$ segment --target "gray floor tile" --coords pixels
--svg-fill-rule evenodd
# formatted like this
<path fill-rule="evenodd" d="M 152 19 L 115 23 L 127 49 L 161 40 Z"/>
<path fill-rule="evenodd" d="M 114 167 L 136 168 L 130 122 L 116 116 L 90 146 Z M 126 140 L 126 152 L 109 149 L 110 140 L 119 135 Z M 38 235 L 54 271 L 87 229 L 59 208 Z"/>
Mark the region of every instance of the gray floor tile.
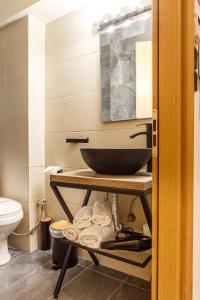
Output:
<path fill-rule="evenodd" d="M 91 263 L 92 262 L 86 259 L 84 259 L 80 257 L 78 259 L 78 263 L 79 265 L 87 267 L 87 265 L 88 267 Z"/>
<path fill-rule="evenodd" d="M 12 258 L 16 257 L 16 256 L 21 254 L 24 253 L 20 250 L 15 249 L 13 248 L 9 248 L 9 253 L 10 253 Z"/>
<path fill-rule="evenodd" d="M 63 287 L 58 300 L 66 299 L 64 300 L 124 300 L 149 300 L 147 292 L 144 289 L 148 288 L 148 282 L 102 266 L 96 266 L 90 261 L 80 258 L 77 266 L 68 270 L 64 280 Z M 7 300 L 42 300 L 53 299 L 52 295 L 60 270 L 56 271 L 51 269 L 52 260 L 51 259 L 51 251 L 43 252 L 39 250 L 31 254 L 15 251 L 15 248 L 11 251 L 13 258 L 9 263 L 0 267 L 0 299 Z M 121 281 L 127 281 L 127 283 L 121 283 Z"/>
<path fill-rule="evenodd" d="M 94 271 L 99 272 L 103 274 L 119 280 L 123 281 L 128 275 L 119 271 L 109 268 L 105 267 L 101 265 L 97 266 L 93 263 L 92 262 L 89 266 L 90 269 Z"/>
<path fill-rule="evenodd" d="M 39 250 L 37 251 L 36 251 L 31 254 L 25 253 L 18 255 L 15 257 L 8 263 L 6 265 L 0 266 L 0 289 L 4 287 L 6 287 L 17 281 L 21 279 L 31 272 L 35 270 L 49 261 L 51 257 L 52 256 L 48 253 Z"/>
<path fill-rule="evenodd" d="M 120 288 L 115 291 L 111 298 L 108 299 L 110 300 L 148 300 L 148 293 L 145 291 L 137 288 L 131 285 L 123 283 L 120 287 Z"/>
<path fill-rule="evenodd" d="M 109 298 L 109 297 L 120 284 L 120 281 L 103 275 L 88 269 L 84 271 L 78 276 L 63 288 L 59 296 L 59 300 L 105 300 Z"/>
<path fill-rule="evenodd" d="M 126 282 L 137 287 L 144 289 L 149 290 L 150 286 L 150 282 L 133 276 L 128 276 L 126 280 Z"/>
<path fill-rule="evenodd" d="M 0 299 L 9 300 L 45 300 L 52 295 L 59 273 L 59 271 L 51 270 L 51 264 L 50 262 L 32 272 L 28 275 L 14 283 L 8 287 L 0 290 Z M 84 268 L 78 265 L 77 266 L 68 270 L 64 281 L 64 285 L 71 280 L 81 272 Z"/>

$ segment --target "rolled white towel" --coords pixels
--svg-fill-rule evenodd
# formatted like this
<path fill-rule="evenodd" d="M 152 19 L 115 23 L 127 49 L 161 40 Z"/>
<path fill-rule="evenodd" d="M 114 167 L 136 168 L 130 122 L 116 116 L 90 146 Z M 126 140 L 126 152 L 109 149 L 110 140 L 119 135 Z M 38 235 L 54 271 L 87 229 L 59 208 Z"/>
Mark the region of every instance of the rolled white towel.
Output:
<path fill-rule="evenodd" d="M 92 248 L 99 248 L 102 241 L 103 242 L 104 242 L 113 238 L 114 234 L 114 228 L 113 224 L 103 227 L 99 225 L 94 224 L 94 225 L 81 231 L 79 235 L 79 241 L 81 245 L 86 246 Z"/>
<path fill-rule="evenodd" d="M 112 220 L 112 213 L 110 203 L 104 200 L 99 200 L 94 203 L 92 218 L 92 222 L 95 224 L 103 226 L 107 226 L 111 224 Z"/>
<path fill-rule="evenodd" d="M 77 240 L 79 236 L 80 230 L 76 228 L 72 223 L 70 227 L 69 225 L 69 227 L 64 229 L 63 232 L 63 236 L 69 240 L 71 241 L 75 241 Z"/>
<path fill-rule="evenodd" d="M 92 208 L 88 206 L 84 206 L 78 211 L 75 217 L 73 222 L 74 226 L 78 229 L 83 229 L 91 226 L 92 224 Z"/>

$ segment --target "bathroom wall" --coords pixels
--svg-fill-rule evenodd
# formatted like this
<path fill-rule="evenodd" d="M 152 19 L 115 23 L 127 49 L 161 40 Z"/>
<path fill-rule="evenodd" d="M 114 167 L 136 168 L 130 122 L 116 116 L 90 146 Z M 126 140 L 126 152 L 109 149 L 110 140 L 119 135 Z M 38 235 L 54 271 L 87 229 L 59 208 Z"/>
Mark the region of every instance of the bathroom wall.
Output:
<path fill-rule="evenodd" d="M 36 4 L 34 3 L 41 1 L 39 0 L 19 0 L 15 1 L 11 0 L 6 0 L 8 1 L 1 1 L 0 6 L 0 23 L 6 19 L 7 19 L 20 12 L 31 5 Z"/>
<path fill-rule="evenodd" d="M 30 17 L 25 17 L 0 30 L 0 103 L 1 107 L 0 126 L 1 143 L 0 147 L 1 151 L 0 170 L 0 192 L 1 196 L 10 198 L 19 201 L 22 205 L 24 213 L 24 218 L 17 231 L 21 233 L 29 231 L 37 221 L 38 213 L 37 200 L 44 196 L 44 179 L 43 175 L 44 159 L 44 72 L 44 55 L 45 25 Z M 38 247 L 37 237 L 37 233 L 30 236 L 19 237 L 11 236 L 9 243 L 22 249 L 32 251 Z M 40 61 L 43 60 L 43 65 Z"/>
<path fill-rule="evenodd" d="M 46 140 L 45 144 L 46 166 L 51 165 L 58 165 L 63 167 L 67 170 L 72 170 L 87 167 L 81 158 L 80 147 L 141 147 L 146 145 L 146 141 L 145 136 L 140 136 L 134 140 L 130 140 L 129 136 L 135 132 L 140 131 L 136 126 L 150 120 L 145 120 L 105 123 L 101 122 L 100 68 L 99 45 L 98 35 L 94 32 L 93 23 L 93 12 L 86 8 L 71 13 L 46 25 L 46 99 L 45 108 Z M 57 220 L 65 217 L 49 187 L 49 182 L 47 177 L 46 182 L 46 194 L 48 206 L 48 213 Z M 108 259 L 102 258 L 102 263 L 125 271 L 144 278 L 149 279 L 150 270 L 149 266 L 144 271 L 124 264 L 117 263 Z M 75 190 L 65 190 L 63 191 L 66 201 L 74 214 L 79 208 L 84 192 Z M 120 196 L 120 220 L 126 222 L 127 215 L 131 199 L 130 197 L 124 197 Z M 133 209 L 137 216 L 136 227 L 141 227 L 145 221 L 140 204 L 137 200 Z M 89 145 L 72 145 L 65 142 L 66 138 L 78 138 L 85 138 L 89 137 L 90 142 Z M 102 194 L 93 193 L 91 203 L 97 198 L 102 197 Z"/>

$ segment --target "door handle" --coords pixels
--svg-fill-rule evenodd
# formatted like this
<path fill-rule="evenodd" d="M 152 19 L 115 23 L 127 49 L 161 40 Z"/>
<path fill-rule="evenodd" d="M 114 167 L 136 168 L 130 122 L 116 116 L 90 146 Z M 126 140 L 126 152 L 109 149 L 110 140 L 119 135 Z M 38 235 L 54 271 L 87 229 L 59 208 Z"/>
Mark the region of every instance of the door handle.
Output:
<path fill-rule="evenodd" d="M 158 113 L 157 109 L 153 109 L 152 120 L 153 118 L 152 134 L 152 154 L 154 158 L 155 156 L 155 159 L 158 155 Z"/>

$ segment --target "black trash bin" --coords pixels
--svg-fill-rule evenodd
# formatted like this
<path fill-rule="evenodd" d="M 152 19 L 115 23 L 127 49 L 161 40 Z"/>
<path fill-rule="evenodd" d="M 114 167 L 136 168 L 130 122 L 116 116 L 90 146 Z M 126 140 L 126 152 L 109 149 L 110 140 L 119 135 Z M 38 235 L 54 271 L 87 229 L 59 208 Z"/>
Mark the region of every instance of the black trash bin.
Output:
<path fill-rule="evenodd" d="M 62 239 L 63 237 L 62 233 L 63 231 L 66 227 L 66 222 L 68 221 L 60 221 L 50 225 L 50 230 L 52 241 L 52 268 L 57 270 L 61 268 L 68 249 L 68 248 L 67 244 L 62 243 Z M 67 268 L 71 268 L 75 266 L 78 262 L 78 251 L 77 247 L 73 247 L 71 253 L 67 267 Z"/>

